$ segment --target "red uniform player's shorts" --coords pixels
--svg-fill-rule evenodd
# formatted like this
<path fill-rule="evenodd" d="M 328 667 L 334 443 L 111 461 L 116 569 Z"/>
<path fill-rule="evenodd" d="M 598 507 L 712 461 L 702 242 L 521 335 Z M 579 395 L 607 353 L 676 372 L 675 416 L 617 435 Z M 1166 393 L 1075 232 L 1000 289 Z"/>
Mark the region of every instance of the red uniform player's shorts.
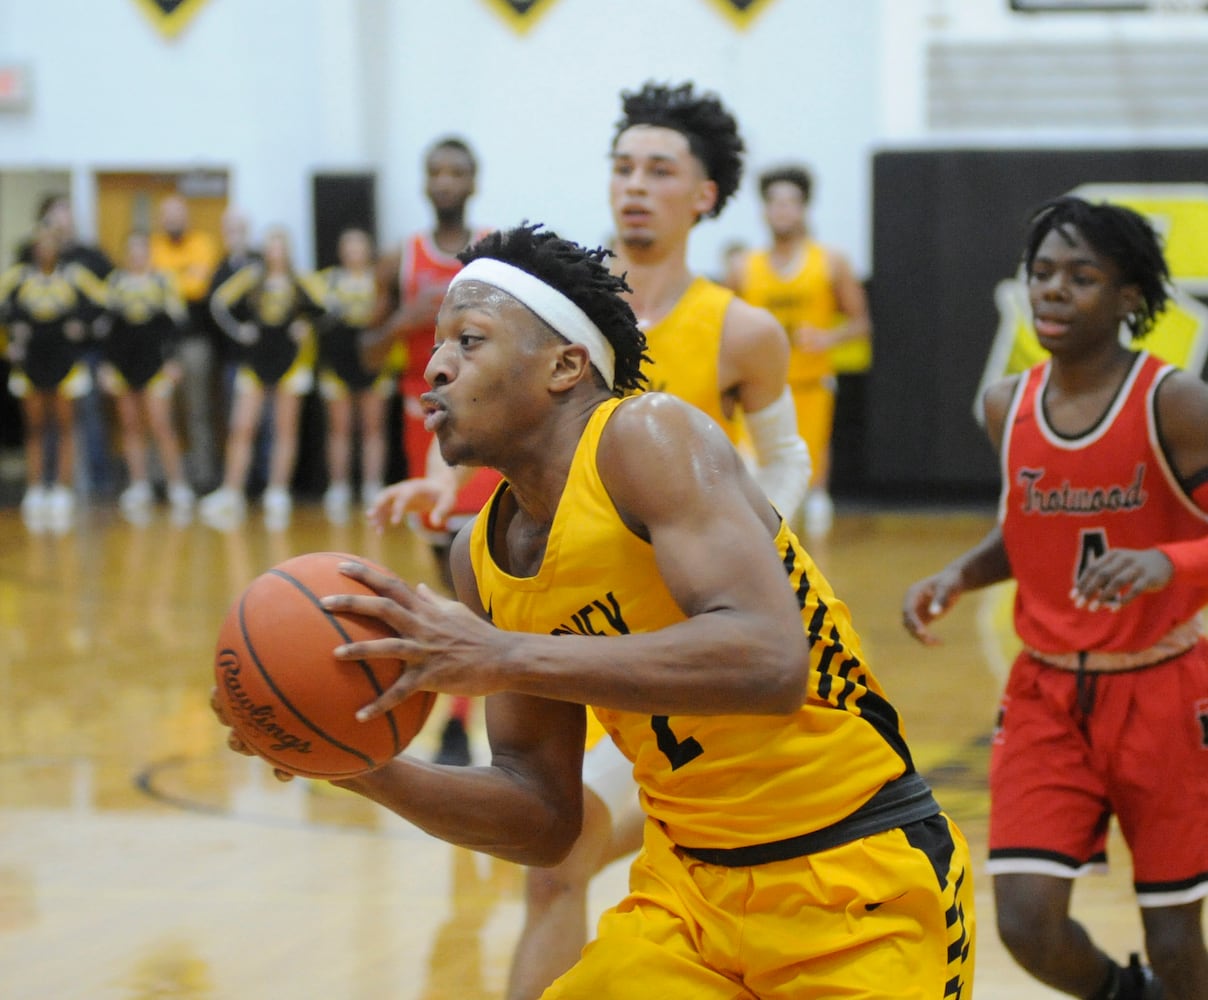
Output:
<path fill-rule="evenodd" d="M 1202 638 L 1189 651 L 1159 664 L 1120 672 L 1076 672 L 1045 665 L 1024 651 L 1015 661 L 1004 693 L 990 761 L 991 808 L 988 873 L 1037 873 L 1068 877 L 1106 866 L 1107 832 L 1113 814 L 1133 855 L 1134 880 L 1140 906 L 1173 906 L 1208 896 L 1208 724 L 1208 643 Z"/>

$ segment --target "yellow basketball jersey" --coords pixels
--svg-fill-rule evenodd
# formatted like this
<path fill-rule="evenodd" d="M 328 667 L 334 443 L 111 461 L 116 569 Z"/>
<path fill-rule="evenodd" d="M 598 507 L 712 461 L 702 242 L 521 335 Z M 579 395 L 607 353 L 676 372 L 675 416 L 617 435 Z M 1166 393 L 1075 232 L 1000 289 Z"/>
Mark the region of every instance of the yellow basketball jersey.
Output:
<path fill-rule="evenodd" d="M 826 250 L 819 244 L 810 241 L 805 247 L 801 266 L 790 276 L 784 276 L 773 266 L 769 250 L 752 252 L 747 259 L 742 281 L 742 298 L 751 304 L 765 308 L 775 316 L 787 331 L 805 325 L 821 329 L 828 329 L 838 324 L 840 317 L 831 281 Z M 795 348 L 791 351 L 788 378 L 790 386 L 812 381 L 834 374 L 834 366 L 829 352 L 804 352 Z"/>
<path fill-rule="evenodd" d="M 729 417 L 723 412 L 718 367 L 725 313 L 734 297 L 733 291 L 704 278 L 696 277 L 668 315 L 646 331 L 647 353 L 651 360 L 643 369 L 650 381 L 649 390 L 670 393 L 703 410 L 723 428 L 732 441 L 739 442 L 743 439 L 741 416 L 737 411 Z"/>
<path fill-rule="evenodd" d="M 793 715 L 653 716 L 596 707 L 596 716 L 633 766 L 644 807 L 676 843 L 690 847 L 733 849 L 814 833 L 847 818 L 891 780 L 913 770 L 897 716 L 865 663 L 847 610 L 783 521 L 774 542 L 801 607 L 802 623 L 811 643 L 811 668 L 806 702 Z M 654 631 L 686 618 L 659 575 L 652 547 L 624 526 L 596 470 L 599 438 L 610 416 L 626 400 L 610 400 L 595 410 L 579 443 L 550 532 L 543 563 L 534 577 L 517 578 L 502 571 L 488 550 L 489 531 L 508 483 L 503 482 L 472 530 L 471 559 L 483 608 L 489 608 L 495 625 L 507 630 L 554 635 L 618 635 Z"/>

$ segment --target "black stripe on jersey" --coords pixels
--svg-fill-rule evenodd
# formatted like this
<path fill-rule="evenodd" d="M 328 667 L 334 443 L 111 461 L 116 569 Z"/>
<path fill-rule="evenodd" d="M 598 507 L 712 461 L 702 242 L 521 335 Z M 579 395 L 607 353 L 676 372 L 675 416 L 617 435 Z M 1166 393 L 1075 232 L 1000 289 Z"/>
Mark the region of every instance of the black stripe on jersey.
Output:
<path fill-rule="evenodd" d="M 908 772 L 915 769 L 911 754 L 901 732 L 899 716 L 894 708 L 885 698 L 873 691 L 867 689 L 859 704 L 861 717 L 866 719 L 906 764 Z"/>
<path fill-rule="evenodd" d="M 852 667 L 858 665 L 859 661 L 855 657 L 847 656 L 840 661 L 836 670 L 836 660 L 846 652 L 836 628 L 832 625 L 829 641 L 820 658 L 818 668 L 820 675 L 818 692 L 823 699 L 830 701 L 836 677 L 842 681 L 844 687 L 835 702 L 838 708 L 846 710 L 846 701 L 856 686 L 849 677 Z"/>
<path fill-rule="evenodd" d="M 820 601 L 809 623 L 807 637 L 810 641 L 811 646 L 821 632 L 825 619 L 827 608 L 824 602 Z M 806 606 L 811 588 L 811 582 L 803 568 L 795 586 L 794 591 L 799 609 L 804 610 Z M 795 549 L 790 545 L 781 562 L 791 583 L 797 571 Z"/>
<path fill-rule="evenodd" d="M 796 583 L 794 590 L 799 608 L 804 609 L 810 587 L 808 576 L 802 571 L 800 578 Z M 796 572 L 796 552 L 790 544 L 783 558 L 782 564 L 791 583 Z"/>
<path fill-rule="evenodd" d="M 818 696 L 842 710 L 848 710 L 847 699 L 859 688 L 852 676 L 853 671 L 862 666 L 861 660 L 847 651 L 840 637 L 837 627 L 832 624 L 826 647 L 822 650 L 817 669 L 819 673 Z M 890 746 L 905 764 L 908 772 L 914 771 L 914 764 L 908 747 L 903 737 L 897 712 L 885 698 L 864 687 L 859 704 L 859 714 L 866 719 Z M 828 609 L 820 598 L 806 633 L 812 647 L 822 636 Z M 804 610 L 811 587 L 806 572 L 802 569 L 795 590 L 799 607 Z M 791 581 L 797 569 L 795 549 L 790 545 L 783 558 L 783 565 Z M 842 682 L 842 688 L 837 698 L 832 702 L 831 695 L 837 678 Z"/>
<path fill-rule="evenodd" d="M 836 701 L 838 708 L 847 711 L 847 700 L 858 686 L 851 676 L 854 669 L 861 666 L 860 660 L 854 656 L 849 655 L 840 663 L 837 675 L 843 682 L 843 687 Z M 836 629 L 836 643 L 838 642 Z"/>
<path fill-rule="evenodd" d="M 820 674 L 818 693 L 823 699 L 829 702 L 836 675 L 842 682 L 842 689 L 834 703 L 840 710 L 847 710 L 847 700 L 858 686 L 850 677 L 853 670 L 861 665 L 858 658 L 847 653 L 837 628 L 832 624 L 826 647 L 822 652 L 817 669 Z M 807 627 L 807 634 L 811 647 L 820 639 L 827 620 L 828 606 L 820 598 Z M 804 610 L 811 588 L 808 576 L 803 569 L 795 589 L 798 606 Z M 790 581 L 796 571 L 796 551 L 790 546 L 785 555 L 783 564 Z M 836 671 L 836 661 L 839 656 L 844 657 L 838 662 Z"/>
<path fill-rule="evenodd" d="M 911 846 L 926 855 L 936 876 L 939 887 L 943 889 L 947 887 L 955 847 L 948 824 L 942 816 L 938 815 L 902 827 L 902 831 Z M 954 914 L 950 909 L 946 916 L 946 923 L 950 928 L 954 922 Z M 963 869 L 959 877 L 963 879 L 964 875 Z"/>

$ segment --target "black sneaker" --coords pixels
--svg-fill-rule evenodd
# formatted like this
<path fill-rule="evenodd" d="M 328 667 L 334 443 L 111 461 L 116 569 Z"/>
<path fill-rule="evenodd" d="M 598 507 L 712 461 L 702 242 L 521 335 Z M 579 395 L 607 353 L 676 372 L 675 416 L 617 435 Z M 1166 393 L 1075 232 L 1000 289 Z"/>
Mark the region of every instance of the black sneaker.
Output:
<path fill-rule="evenodd" d="M 1163 1000 L 1165 993 L 1162 985 L 1151 968 L 1143 964 L 1138 953 L 1133 953 L 1130 957 L 1129 965 L 1122 971 L 1120 997 L 1135 997 L 1139 1000 Z"/>
<path fill-rule="evenodd" d="M 457 766 L 469 766 L 472 762 L 467 733 L 463 722 L 455 717 L 450 717 L 447 721 L 442 733 L 438 752 L 433 761 L 438 764 Z"/>

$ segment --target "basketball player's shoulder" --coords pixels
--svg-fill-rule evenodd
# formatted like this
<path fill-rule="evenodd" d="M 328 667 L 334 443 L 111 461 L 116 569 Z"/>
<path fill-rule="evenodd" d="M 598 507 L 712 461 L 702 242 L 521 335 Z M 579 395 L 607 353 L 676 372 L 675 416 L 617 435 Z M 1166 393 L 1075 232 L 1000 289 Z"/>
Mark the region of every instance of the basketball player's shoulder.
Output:
<path fill-rule="evenodd" d="M 758 352 L 768 352 L 773 358 L 782 355 L 787 359 L 789 347 L 784 328 L 771 312 L 762 307 L 753 305 L 736 296 L 730 300 L 725 312 L 722 336 L 722 350 L 727 354 L 744 356 Z"/>
<path fill-rule="evenodd" d="M 599 435 L 597 458 L 601 468 L 621 462 L 626 468 L 638 469 L 664 465 L 685 452 L 685 441 L 696 442 L 689 451 L 698 457 L 705 442 L 716 436 L 711 432 L 717 427 L 706 413 L 677 396 L 667 392 L 649 391 L 624 399 L 609 416 Z M 719 439 L 728 445 L 728 441 L 718 429 Z"/>
<path fill-rule="evenodd" d="M 1171 444 L 1199 442 L 1204 439 L 1208 425 L 1208 384 L 1190 372 L 1182 369 L 1175 369 L 1161 376 L 1154 394 L 1155 415 L 1161 436 Z"/>
<path fill-rule="evenodd" d="M 1006 376 L 991 383 L 983 392 L 980 402 L 982 417 L 986 430 L 996 447 L 1001 440 L 1010 406 L 1027 372 Z"/>

